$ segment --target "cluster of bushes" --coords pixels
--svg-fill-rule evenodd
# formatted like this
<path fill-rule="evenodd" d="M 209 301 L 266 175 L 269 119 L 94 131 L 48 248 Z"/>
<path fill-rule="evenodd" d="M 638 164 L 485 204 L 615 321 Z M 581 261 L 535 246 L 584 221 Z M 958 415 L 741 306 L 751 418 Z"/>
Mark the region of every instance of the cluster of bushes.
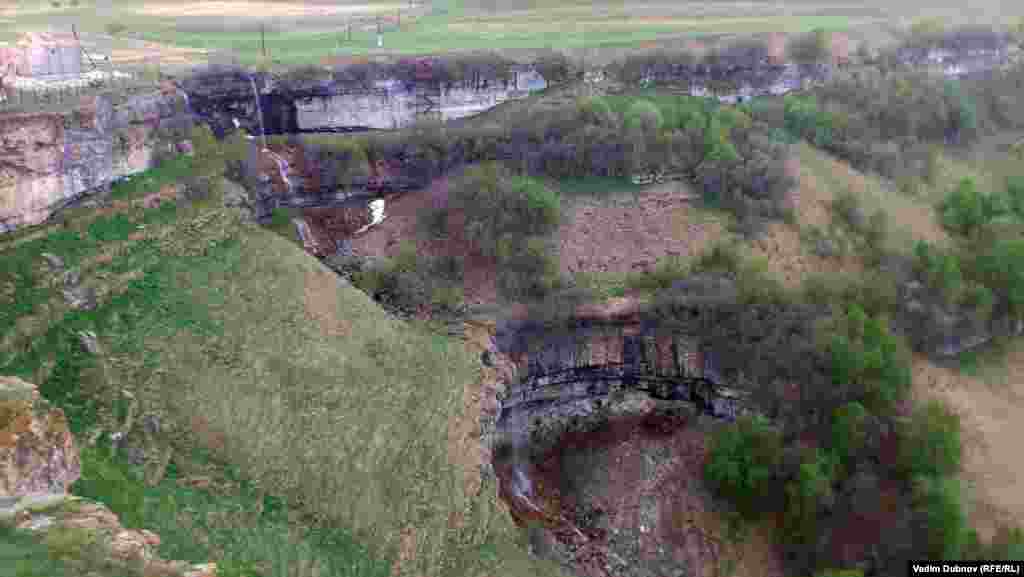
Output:
<path fill-rule="evenodd" d="M 769 61 L 772 55 L 768 40 L 762 38 L 747 38 L 715 44 L 701 54 L 687 49 L 655 51 L 631 54 L 610 66 L 611 73 L 621 82 L 634 85 L 647 80 L 658 82 L 685 82 L 692 78 L 715 82 L 731 79 L 737 71 L 743 71 L 744 76 L 765 74 L 776 64 Z M 787 40 L 785 56 L 794 62 L 805 65 L 821 63 L 830 57 L 832 48 L 832 34 L 822 29 L 818 29 L 808 33 L 795 36 Z"/>
<path fill-rule="evenodd" d="M 557 229 L 560 219 L 560 198 L 558 192 L 535 179 L 514 173 L 498 163 L 487 162 L 470 168 L 450 181 L 445 202 L 433 209 L 434 213 L 427 217 L 430 222 L 442 224 L 428 232 L 445 235 L 444 225 L 452 212 L 458 212 L 464 221 L 465 239 L 473 250 L 496 261 L 498 291 L 503 297 L 513 300 L 539 300 L 560 286 L 559 272 L 550 237 Z"/>
<path fill-rule="evenodd" d="M 681 172 L 694 180 L 708 204 L 732 211 L 746 224 L 756 221 L 758 217 L 777 218 L 785 215 L 785 196 L 796 182 L 784 171 L 784 160 L 788 150 L 786 145 L 771 138 L 769 128 L 752 120 L 743 110 L 718 104 L 715 100 L 694 97 L 649 95 L 641 98 L 618 97 L 594 98 L 579 102 L 576 122 L 584 127 L 575 132 L 575 150 L 580 151 L 577 162 L 603 158 L 596 150 L 602 141 L 591 137 L 606 130 L 606 138 L 622 138 L 620 151 L 626 157 L 617 165 L 633 173 L 651 171 Z"/>
<path fill-rule="evenodd" d="M 367 88 L 372 87 L 375 81 L 393 78 L 408 85 L 420 82 L 437 82 L 447 86 L 471 82 L 511 82 L 516 63 L 495 52 L 475 52 L 464 54 L 413 59 L 403 58 L 393 61 L 369 61 L 337 67 L 332 72 L 333 80 L 341 84 Z M 533 64 L 536 70 L 550 83 L 564 82 L 577 72 L 564 54 L 552 50 L 539 55 Z"/>
<path fill-rule="evenodd" d="M 808 140 L 861 170 L 873 171 L 894 180 L 934 176 L 934 143 L 967 144 L 984 132 L 1001 129 L 1018 129 L 1024 125 L 1024 101 L 1018 88 L 1024 76 L 1024 65 L 1011 69 L 971 79 L 938 79 L 923 73 L 910 71 L 896 75 L 886 75 L 876 71 L 865 71 L 841 77 L 807 95 L 788 94 L 780 103 L 773 99 L 761 98 L 740 106 L 751 116 L 773 126 L 783 126 L 793 136 Z"/>
<path fill-rule="evenodd" d="M 227 149 L 217 139 L 209 127 L 202 124 L 194 126 L 189 133 L 193 148 L 192 172 L 184 180 L 186 197 L 198 206 L 217 206 L 223 201 L 222 178 L 227 171 L 228 157 Z"/>
<path fill-rule="evenodd" d="M 961 452 L 959 418 L 941 403 L 931 402 L 902 417 L 895 407 L 910 385 L 909 358 L 897 337 L 890 333 L 883 318 L 870 315 L 856 306 L 848 306 L 820 333 L 829 335 L 825 364 L 804 362 L 803 392 L 790 409 L 794 414 L 814 413 L 819 417 L 808 420 L 782 419 L 782 429 L 759 417 L 746 417 L 714 434 L 704 476 L 716 495 L 730 501 L 747 520 L 775 514 L 782 520 L 777 538 L 785 550 L 787 563 L 794 574 L 835 574 L 837 564 L 859 563 L 843 569 L 869 575 L 899 574 L 909 558 L 979 558 L 996 551 L 1019 550 L 1024 541 L 1020 532 L 1007 530 L 993 543 L 981 545 L 976 533 L 967 527 L 961 491 L 954 478 L 960 467 Z M 854 517 L 884 517 L 874 550 L 854 559 L 836 557 L 850 537 L 843 532 Z M 814 373 L 826 373 L 826 381 L 814 378 Z"/>
<path fill-rule="evenodd" d="M 351 277 L 353 284 L 392 311 L 404 316 L 412 316 L 428 310 L 434 315 L 456 315 L 462 312 L 464 304 L 462 286 L 464 265 L 460 257 L 450 256 L 428 258 L 418 254 L 414 244 L 407 241 L 401 246 L 397 255 L 392 258 L 384 258 L 357 269 Z"/>
<path fill-rule="evenodd" d="M 969 179 L 962 180 L 936 208 L 943 226 L 961 240 L 953 250 L 941 251 L 920 241 L 915 248 L 917 272 L 924 283 L 940 292 L 948 303 L 969 308 L 977 320 L 986 321 L 994 314 L 1020 319 L 1024 313 L 1024 245 L 1021 234 L 1024 229 L 1024 186 L 1019 179 L 1010 178 L 1005 193 L 984 193 Z"/>

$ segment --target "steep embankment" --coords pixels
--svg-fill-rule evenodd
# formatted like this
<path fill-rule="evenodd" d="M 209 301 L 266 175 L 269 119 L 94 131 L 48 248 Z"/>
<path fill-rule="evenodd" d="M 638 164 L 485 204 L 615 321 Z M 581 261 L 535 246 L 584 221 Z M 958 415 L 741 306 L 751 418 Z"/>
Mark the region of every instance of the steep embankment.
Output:
<path fill-rule="evenodd" d="M 65 409 L 76 433 L 88 438 L 93 430 L 126 430 L 129 455 L 140 456 L 145 477 L 159 483 L 170 461 L 183 476 L 195 451 L 215 455 L 253 480 L 269 495 L 292 498 L 311 526 L 315 520 L 355 531 L 359 541 L 374 546 L 373 557 L 385 562 L 398 558 L 407 574 L 466 574 L 543 575 L 551 572 L 528 558 L 507 515 L 499 507 L 494 486 L 473 481 L 457 455 L 448 455 L 449 442 L 470 434 L 463 418 L 466 385 L 477 379 L 478 363 L 460 343 L 420 331 L 385 314 L 376 304 L 291 243 L 262 228 L 240 221 L 230 209 L 199 209 L 166 202 L 157 209 L 137 208 L 98 217 L 82 227 L 57 228 L 4 250 L 0 272 L 1 373 L 37 381 L 43 394 Z M 213 531 L 212 526 L 180 523 L 154 502 L 139 510 L 143 527 L 152 525 L 167 543 L 184 542 L 187 533 Z M 239 534 L 226 551 L 248 539 L 243 516 L 226 511 L 213 516 L 218 535 Z M 123 395 L 131 395 L 139 407 L 128 412 L 156 417 L 161 433 L 146 433 L 148 418 L 124 419 Z M 374 574 L 366 560 L 346 545 L 348 570 L 357 565 Z M 193 474 L 222 476 L 224 471 L 207 468 Z M 90 288 L 88 299 L 64 300 Z"/>

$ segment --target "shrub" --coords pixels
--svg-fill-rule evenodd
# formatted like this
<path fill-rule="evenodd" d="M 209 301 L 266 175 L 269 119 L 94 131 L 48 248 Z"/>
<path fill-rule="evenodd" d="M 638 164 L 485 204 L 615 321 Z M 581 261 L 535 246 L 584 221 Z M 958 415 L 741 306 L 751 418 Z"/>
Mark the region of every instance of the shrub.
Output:
<path fill-rule="evenodd" d="M 95 500 L 105 504 L 118 516 L 123 526 L 127 528 L 141 528 L 143 523 L 144 505 L 144 486 L 136 480 L 131 478 L 123 466 L 118 462 L 110 449 L 103 446 L 83 448 L 81 454 L 82 470 L 81 477 L 72 485 L 71 493 L 78 496 Z"/>
<path fill-rule="evenodd" d="M 1018 238 L 1005 240 L 1000 238 L 981 250 L 976 260 L 976 267 L 982 281 L 1006 307 L 1010 314 L 1019 318 L 1024 316 L 1024 240 Z"/>
<path fill-rule="evenodd" d="M 617 118 L 607 99 L 599 96 L 580 99 L 577 103 L 577 113 L 582 122 L 595 125 L 602 126 L 613 127 L 617 125 Z"/>
<path fill-rule="evenodd" d="M 565 54 L 551 50 L 547 50 L 537 55 L 533 60 L 533 65 L 536 70 L 545 80 L 549 85 L 554 84 L 559 84 L 569 80 L 582 71 L 575 70 L 569 58 Z"/>
<path fill-rule="evenodd" d="M 972 560 L 1005 559 L 1019 560 L 1024 558 L 1024 528 L 1018 527 L 1011 527 L 1003 525 L 998 527 L 995 534 L 989 543 L 981 543 L 975 530 L 968 531 L 967 545 L 963 553 L 964 558 Z"/>
<path fill-rule="evenodd" d="M 913 496 L 914 500 L 913 505 L 918 521 L 918 538 L 921 542 L 921 549 L 930 559 L 960 559 L 967 542 L 966 517 L 962 502 L 959 482 L 955 478 L 945 477 L 923 477 L 915 479 Z"/>
<path fill-rule="evenodd" d="M 1012 176 L 1007 179 L 1006 190 L 1007 188 L 1007 203 L 1009 207 L 1020 219 L 1024 219 L 1024 177 L 1020 176 Z M 1024 153 L 1021 159 L 1024 162 Z M 1021 149 L 1024 150 L 1024 145 Z"/>
<path fill-rule="evenodd" d="M 674 282 L 686 278 L 689 274 L 689 268 L 677 255 L 659 261 L 652 271 L 640 273 L 629 273 L 626 278 L 626 285 L 633 290 L 653 291 L 663 290 L 671 288 Z"/>
<path fill-rule="evenodd" d="M 624 115 L 624 125 L 627 130 L 634 130 L 646 136 L 655 136 L 661 129 L 664 122 L 660 109 L 652 102 L 648 100 L 636 100 L 627 110 Z"/>
<path fill-rule="evenodd" d="M 105 30 L 109 36 L 118 36 L 127 30 L 127 26 L 122 23 L 118 22 L 110 22 L 105 25 Z"/>
<path fill-rule="evenodd" d="M 463 308 L 463 263 L 461 257 L 447 256 L 428 258 L 420 256 L 413 241 L 403 241 L 395 257 L 382 259 L 369 266 L 360 267 L 352 273 L 352 283 L 394 312 L 405 315 L 410 315 L 428 308 L 434 313 L 459 313 Z"/>
<path fill-rule="evenodd" d="M 199 201 L 201 205 L 209 204 L 215 206 L 221 202 L 222 189 L 221 180 L 228 168 L 228 155 L 226 150 L 216 138 L 211 129 L 206 124 L 200 124 L 193 127 L 190 136 L 194 150 L 193 163 L 193 173 L 186 178 L 186 191 L 190 199 Z"/>
<path fill-rule="evenodd" d="M 831 446 L 848 471 L 852 470 L 852 465 L 860 453 L 866 446 L 869 431 L 867 430 L 869 414 L 862 404 L 855 402 L 850 402 L 837 409 L 833 415 L 832 428 Z"/>
<path fill-rule="evenodd" d="M 815 448 L 803 456 L 796 477 L 785 484 L 785 505 L 782 530 L 784 541 L 788 546 L 812 543 L 816 540 L 819 514 L 823 506 L 833 500 L 832 483 L 835 473 L 835 465 L 832 456 Z"/>
<path fill-rule="evenodd" d="M 515 175 L 497 163 L 485 163 L 469 169 L 452 183 L 449 189 L 451 208 L 464 210 L 467 238 L 490 256 L 499 256 L 499 239 L 510 244 L 522 244 L 528 237 L 546 235 L 556 230 L 560 216 L 560 201 L 558 192 L 531 178 Z"/>
<path fill-rule="evenodd" d="M 943 226 L 952 232 L 964 236 L 971 236 L 1002 212 L 1000 204 L 989 196 L 979 192 L 971 179 L 963 179 L 954 190 L 946 196 L 938 208 Z"/>
<path fill-rule="evenodd" d="M 554 256 L 548 240 L 538 236 L 532 236 L 513 243 L 511 235 L 505 235 L 499 242 L 497 287 L 502 297 L 511 300 L 539 300 L 562 287 L 558 269 L 558 263 Z"/>
<path fill-rule="evenodd" d="M 857 304 L 869 315 L 875 317 L 886 314 L 893 310 L 899 302 L 899 295 L 891 278 L 881 270 L 871 270 L 861 274 L 846 274 L 838 275 L 821 273 L 810 276 L 805 280 L 802 288 L 805 300 L 812 304 L 836 306 L 846 308 L 853 304 Z"/>
<path fill-rule="evenodd" d="M 959 417 L 939 401 L 931 400 L 913 412 L 908 422 L 904 424 L 900 437 L 900 452 L 903 471 L 908 477 L 919 476 L 948 476 L 959 472 L 961 457 L 961 441 Z"/>
<path fill-rule="evenodd" d="M 917 241 L 914 248 L 915 256 L 915 266 L 918 272 L 929 286 L 939 291 L 947 304 L 954 304 L 959 303 L 966 287 L 966 282 L 962 271 L 960 259 L 956 254 L 935 248 L 923 241 Z"/>
<path fill-rule="evenodd" d="M 807 64 L 820 62 L 828 58 L 830 51 L 830 35 L 824 29 L 817 29 L 809 33 L 800 35 L 789 42 L 786 47 L 789 58 L 797 62 Z"/>
<path fill-rule="evenodd" d="M 840 402 L 858 401 L 873 413 L 887 412 L 897 400 L 901 399 L 910 386 L 911 378 L 906 349 L 898 339 L 889 330 L 885 317 L 869 317 L 860 306 L 852 304 L 840 315 L 829 345 L 832 379 Z"/>
<path fill-rule="evenodd" d="M 773 494 L 777 494 L 774 485 L 775 473 L 781 460 L 781 437 L 779 433 L 771 429 L 767 420 L 758 416 L 741 418 L 735 423 L 717 432 L 712 439 L 709 457 L 704 470 L 706 480 L 717 494 L 733 503 L 748 518 L 756 518 L 774 506 Z"/>

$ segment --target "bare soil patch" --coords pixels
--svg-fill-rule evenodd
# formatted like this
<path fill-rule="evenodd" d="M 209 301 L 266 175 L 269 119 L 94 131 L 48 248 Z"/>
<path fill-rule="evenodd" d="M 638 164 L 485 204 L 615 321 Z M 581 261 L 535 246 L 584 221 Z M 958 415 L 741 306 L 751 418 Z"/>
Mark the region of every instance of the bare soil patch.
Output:
<path fill-rule="evenodd" d="M 322 333 L 326 337 L 344 336 L 351 333 L 351 324 L 340 311 L 338 305 L 338 284 L 340 280 L 335 274 L 318 267 L 314 271 L 306 273 L 304 287 L 304 300 L 307 317 L 317 323 Z"/>
<path fill-rule="evenodd" d="M 921 399 L 936 398 L 944 401 L 961 416 L 964 454 L 962 477 L 973 490 L 974 503 L 971 511 L 972 523 L 989 537 L 996 523 L 1024 519 L 1024 488 L 1019 481 L 1024 478 L 1024 459 L 1020 458 L 1020 439 L 1024 437 L 1024 427 L 1018 415 L 1024 414 L 1024 349 L 1010 352 L 1007 359 L 1008 387 L 993 387 L 979 380 L 946 368 L 937 366 L 923 357 L 917 356 L 913 362 L 915 396 Z"/>
<path fill-rule="evenodd" d="M 693 194 L 684 184 L 672 182 L 656 186 L 641 192 L 636 199 L 620 199 L 604 200 L 588 198 L 573 199 L 567 218 L 558 234 L 562 270 L 567 273 L 588 272 L 628 273 L 632 271 L 652 269 L 658 260 L 667 257 L 691 258 L 697 256 L 726 232 L 723 219 L 709 212 L 698 209 L 692 203 Z"/>
<path fill-rule="evenodd" d="M 935 217 L 935 210 L 927 200 L 913 198 L 901 192 L 890 190 L 874 177 L 864 174 L 807 144 L 802 144 L 797 158 L 790 161 L 798 171 L 801 183 L 794 196 L 795 208 L 798 222 L 826 229 L 831 220 L 831 205 L 840 193 L 849 192 L 861 200 L 865 209 L 871 212 L 881 208 L 888 216 L 893 234 L 893 242 L 903 243 L 907 240 L 924 240 L 932 244 L 945 245 L 950 239 Z"/>
<path fill-rule="evenodd" d="M 402 240 L 415 242 L 417 253 L 426 256 L 450 255 L 464 257 L 464 277 L 463 282 L 464 300 L 469 306 L 497 303 L 496 273 L 498 264 L 493 259 L 485 257 L 471 247 L 465 238 L 464 216 L 457 211 L 452 212 L 448 225 L 449 236 L 441 239 L 422 239 L 417 232 L 419 216 L 432 208 L 433 198 L 429 190 L 395 195 L 386 198 L 386 220 L 372 228 L 359 237 L 351 239 L 354 253 L 365 256 L 383 256 L 392 257 L 398 254 Z M 439 179 L 432 184 L 432 190 L 445 186 L 445 179 Z"/>
<path fill-rule="evenodd" d="M 594 433 L 566 435 L 560 445 L 533 467 L 532 476 L 544 501 L 558 504 L 563 518 L 577 527 L 586 540 L 579 569 L 584 576 L 606 576 L 604 562 L 621 560 L 656 572 L 687 567 L 691 576 L 708 577 L 719 575 L 723 563 L 730 559 L 736 563 L 733 576 L 781 577 L 784 573 L 778 551 L 771 545 L 769 531 L 758 526 L 740 543 L 726 537 L 726 524 L 712 509 L 710 496 L 702 486 L 702 469 L 707 456 L 706 431 L 693 417 L 648 415 L 616 419 Z"/>

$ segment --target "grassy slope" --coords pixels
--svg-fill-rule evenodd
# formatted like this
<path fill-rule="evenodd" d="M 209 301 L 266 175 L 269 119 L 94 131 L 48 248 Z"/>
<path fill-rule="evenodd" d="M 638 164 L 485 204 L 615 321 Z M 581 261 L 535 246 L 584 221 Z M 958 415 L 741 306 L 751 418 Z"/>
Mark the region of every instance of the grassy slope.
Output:
<path fill-rule="evenodd" d="M 511 575 L 552 574 L 528 560 L 509 518 L 497 505 L 494 486 L 485 484 L 479 496 L 464 494 L 461 470 L 449 464 L 446 453 L 449 420 L 459 416 L 464 382 L 476 378 L 479 367 L 462 345 L 387 317 L 366 295 L 344 283 L 299 248 L 270 231 L 240 223 L 226 210 L 192 212 L 166 205 L 161 209 L 102 217 L 80 231 L 53 230 L 3 251 L 0 286 L 17 288 L 3 308 L 17 313 L 3 318 L 0 372 L 35 379 L 46 396 L 66 408 L 79 435 L 96 424 L 112 430 L 127 412 L 115 391 L 130 390 L 146 411 L 160 414 L 168 432 L 154 447 L 173 446 L 172 472 L 139 502 L 124 496 L 138 493 L 140 481 L 96 455 L 90 455 L 81 491 L 107 501 L 127 519 L 166 532 L 164 552 L 192 558 L 225 555 L 236 560 L 271 561 L 275 554 L 290 550 L 280 518 L 262 516 L 256 528 L 234 513 L 255 507 L 261 498 L 238 488 L 231 499 L 211 499 L 195 492 L 182 493 L 173 478 L 199 472 L 238 486 L 237 478 L 258 479 L 259 494 L 294 498 L 295 507 L 322 525 L 346 527 L 333 533 L 347 545 L 308 549 L 314 557 L 344 550 L 342 575 L 383 574 L 397 553 L 399 532 L 406 531 L 403 549 L 416 551 L 404 567 L 417 574 L 467 575 L 487 571 Z M 82 265 L 84 283 L 99 282 L 101 306 L 86 314 L 63 309 L 38 256 L 42 249 L 57 253 L 71 265 Z M 105 352 L 98 361 L 78 350 L 76 330 L 94 329 Z M 349 529 L 371 548 L 376 565 L 349 539 Z M 461 510 L 463 526 L 449 532 L 449 514 Z M 200 520 L 211 509 L 221 521 L 213 527 Z M 142 237 L 131 235 L 139 219 L 149 219 Z M 197 546 L 194 531 L 209 536 Z M 113 258 L 95 258 L 109 248 Z M 178 516 L 195 519 L 195 527 Z"/>

